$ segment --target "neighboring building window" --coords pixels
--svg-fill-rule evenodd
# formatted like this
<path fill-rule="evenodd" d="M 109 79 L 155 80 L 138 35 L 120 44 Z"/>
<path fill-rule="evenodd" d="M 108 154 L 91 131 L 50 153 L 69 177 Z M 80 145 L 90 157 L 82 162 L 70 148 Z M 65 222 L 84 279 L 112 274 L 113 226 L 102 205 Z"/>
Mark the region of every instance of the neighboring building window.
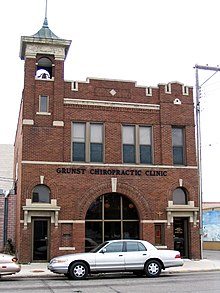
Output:
<path fill-rule="evenodd" d="M 103 162 L 103 124 L 97 123 L 85 123 L 75 122 L 73 123 L 72 132 L 73 130 L 72 137 L 72 159 L 73 161 L 92 162 Z"/>
<path fill-rule="evenodd" d="M 129 163 L 152 164 L 152 128 L 148 126 L 128 125 L 124 125 L 126 126 L 123 126 L 123 159 L 123 163 Z"/>
<path fill-rule="evenodd" d="M 43 185 L 38 185 L 33 189 L 32 196 L 32 203 L 50 203 L 51 201 L 50 190 L 47 186 Z"/>
<path fill-rule="evenodd" d="M 164 225 L 162 224 L 155 224 L 155 245 L 164 245 L 165 241 L 164 232 Z"/>
<path fill-rule="evenodd" d="M 40 96 L 39 99 L 39 112 L 42 113 L 48 113 L 49 111 L 49 97 L 47 96 Z"/>
<path fill-rule="evenodd" d="M 172 138 L 173 156 L 173 164 L 176 165 L 184 165 L 185 161 L 184 151 L 184 130 L 183 128 L 179 128 L 173 127 L 172 130 Z"/>
<path fill-rule="evenodd" d="M 173 193 L 173 204 L 178 205 L 186 205 L 187 203 L 187 195 L 185 191 L 183 190 L 185 189 L 180 188 L 176 188 Z"/>

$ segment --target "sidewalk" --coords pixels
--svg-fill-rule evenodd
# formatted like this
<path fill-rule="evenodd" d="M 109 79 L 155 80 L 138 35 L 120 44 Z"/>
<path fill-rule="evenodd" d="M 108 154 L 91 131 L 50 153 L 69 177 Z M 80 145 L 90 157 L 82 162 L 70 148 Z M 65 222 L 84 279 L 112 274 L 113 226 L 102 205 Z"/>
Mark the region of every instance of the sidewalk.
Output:
<path fill-rule="evenodd" d="M 181 273 L 188 272 L 209 271 L 214 271 L 219 270 L 220 272 L 220 251 L 206 251 L 208 252 L 204 252 L 203 259 L 201 260 L 196 260 L 184 259 L 184 266 L 180 267 L 169 268 L 161 272 L 170 273 Z M 47 269 L 47 263 L 33 263 L 29 264 L 21 265 L 21 271 L 15 275 L 13 276 L 20 277 L 56 277 L 60 275 L 58 275 L 53 273 L 48 270 Z"/>

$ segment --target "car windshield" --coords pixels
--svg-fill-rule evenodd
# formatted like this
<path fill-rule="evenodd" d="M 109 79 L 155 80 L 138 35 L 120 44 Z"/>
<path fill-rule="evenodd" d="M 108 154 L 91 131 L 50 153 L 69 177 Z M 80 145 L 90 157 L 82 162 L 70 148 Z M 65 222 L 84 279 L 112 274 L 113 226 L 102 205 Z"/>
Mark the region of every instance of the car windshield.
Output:
<path fill-rule="evenodd" d="M 97 252 L 107 244 L 108 244 L 107 240 L 106 242 L 102 243 L 96 247 L 91 250 L 90 252 L 92 253 L 96 253 Z"/>

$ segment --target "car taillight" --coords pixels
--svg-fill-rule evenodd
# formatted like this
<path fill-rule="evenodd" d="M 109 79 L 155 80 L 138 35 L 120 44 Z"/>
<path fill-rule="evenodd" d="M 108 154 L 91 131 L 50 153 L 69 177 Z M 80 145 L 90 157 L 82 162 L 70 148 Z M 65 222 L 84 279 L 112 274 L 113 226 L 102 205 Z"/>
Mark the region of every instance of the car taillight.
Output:
<path fill-rule="evenodd" d="M 12 262 L 17 262 L 18 260 L 15 256 L 13 259 L 12 257 Z"/>
<path fill-rule="evenodd" d="M 178 254 L 174 257 L 177 258 L 181 258 L 181 256 L 182 255 Z"/>

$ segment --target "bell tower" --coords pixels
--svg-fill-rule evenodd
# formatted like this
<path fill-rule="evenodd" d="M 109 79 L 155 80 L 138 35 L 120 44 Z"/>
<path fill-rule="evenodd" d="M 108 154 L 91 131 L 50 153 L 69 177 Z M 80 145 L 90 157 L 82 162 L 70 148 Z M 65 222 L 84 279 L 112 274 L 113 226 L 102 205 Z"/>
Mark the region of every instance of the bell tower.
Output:
<path fill-rule="evenodd" d="M 64 113 L 63 103 L 64 95 L 64 63 L 67 56 L 71 41 L 60 38 L 51 31 L 48 24 L 47 15 L 47 1 L 46 4 L 46 10 L 43 25 L 38 32 L 31 36 L 22 36 L 20 43 L 20 56 L 21 60 L 24 60 L 24 87 L 22 99 L 22 128 L 23 138 L 25 141 L 25 135 L 30 138 L 30 133 L 35 133 L 32 140 L 33 142 L 37 139 L 45 143 L 46 141 L 49 143 L 56 144 L 55 138 L 58 134 L 61 135 L 64 127 L 64 121 L 63 117 Z"/>

